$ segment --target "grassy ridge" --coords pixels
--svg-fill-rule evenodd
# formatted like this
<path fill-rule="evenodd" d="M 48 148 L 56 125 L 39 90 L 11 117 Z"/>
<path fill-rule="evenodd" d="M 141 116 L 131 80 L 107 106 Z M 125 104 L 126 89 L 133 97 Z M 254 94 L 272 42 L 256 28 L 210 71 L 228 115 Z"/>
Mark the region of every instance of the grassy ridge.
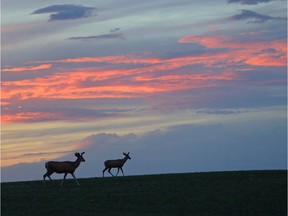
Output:
<path fill-rule="evenodd" d="M 80 187 L 76 186 L 74 180 L 67 180 L 62 188 L 59 181 L 48 182 L 44 188 L 42 181 L 6 183 L 1 184 L 2 209 L 1 216 L 19 216 L 23 215 L 27 216 L 37 215 L 46 216 L 97 215 L 138 215 L 173 215 L 222 216 L 231 215 L 240 216 L 271 216 L 287 216 L 287 171 L 245 171 L 241 172 L 223 172 L 178 174 L 135 176 L 107 178 L 101 178 L 79 179 Z"/>

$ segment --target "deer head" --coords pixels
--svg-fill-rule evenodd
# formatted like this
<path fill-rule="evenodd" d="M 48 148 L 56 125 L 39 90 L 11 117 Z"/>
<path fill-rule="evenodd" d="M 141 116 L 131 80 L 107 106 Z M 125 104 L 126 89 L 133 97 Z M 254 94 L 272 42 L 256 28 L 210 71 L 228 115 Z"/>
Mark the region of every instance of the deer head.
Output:
<path fill-rule="evenodd" d="M 126 153 L 123 152 L 123 155 L 129 159 L 131 160 L 131 157 L 129 156 L 130 152 Z"/>
<path fill-rule="evenodd" d="M 85 158 L 84 160 L 83 154 L 86 152 L 82 152 L 81 154 L 78 152 L 76 152 L 75 155 L 81 162 L 85 162 Z"/>

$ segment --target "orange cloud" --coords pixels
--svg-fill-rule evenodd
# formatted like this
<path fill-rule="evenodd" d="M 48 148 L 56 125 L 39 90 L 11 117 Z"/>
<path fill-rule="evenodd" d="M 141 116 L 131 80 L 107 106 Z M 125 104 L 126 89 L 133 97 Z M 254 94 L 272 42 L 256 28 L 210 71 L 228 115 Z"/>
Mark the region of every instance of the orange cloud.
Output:
<path fill-rule="evenodd" d="M 198 43 L 210 48 L 217 48 L 222 47 L 220 48 L 228 47 L 231 45 L 231 41 L 229 40 L 230 38 L 224 35 L 214 35 L 200 36 L 196 36 L 188 35 L 182 37 L 177 41 L 180 43 Z"/>
<path fill-rule="evenodd" d="M 256 66 L 286 66 L 287 64 L 286 41 L 282 40 L 269 42 L 263 41 L 239 41 L 235 39 L 231 36 L 225 35 L 216 35 L 196 36 L 192 36 L 188 35 L 183 37 L 178 40 L 179 43 L 198 43 L 208 48 L 229 48 L 229 57 L 227 56 L 230 61 L 237 62 L 244 62 L 249 65 Z"/>
<path fill-rule="evenodd" d="M 194 83 L 186 84 L 187 81 L 192 82 L 208 80 L 213 80 L 228 79 L 222 75 L 208 73 L 202 74 L 185 76 L 179 75 L 160 76 L 156 74 L 160 71 L 173 70 L 189 65 L 196 64 L 205 61 L 207 65 L 215 63 L 215 59 L 211 60 L 211 56 L 204 56 L 191 56 L 164 60 L 144 67 L 139 67 L 131 69 L 125 69 L 111 70 L 103 68 L 96 68 L 76 69 L 76 71 L 66 71 L 56 72 L 52 75 L 42 78 L 37 78 L 33 80 L 7 81 L 2 83 L 2 98 L 7 100 L 12 99 L 25 100 L 35 98 L 61 98 L 65 99 L 80 98 L 129 98 L 152 93 L 190 88 Z M 150 80 L 154 79 L 154 82 L 148 83 L 143 81 L 143 74 L 149 73 Z M 128 79 L 122 79 L 127 75 Z M 222 55 L 222 59 L 227 54 Z M 177 82 L 174 81 L 177 76 Z M 138 62 L 145 62 L 141 60 Z M 164 80 L 166 82 L 159 82 Z"/>
<path fill-rule="evenodd" d="M 65 70 L 65 67 L 60 67 L 55 70 L 53 74 L 29 80 L 7 81 L 2 82 L 2 105 L 6 105 L 14 101 L 34 99 L 80 99 L 103 98 L 128 98 L 145 97 L 154 93 L 174 91 L 204 87 L 211 87 L 219 85 L 223 85 L 223 81 L 239 80 L 240 78 L 234 71 L 240 65 L 246 64 L 252 66 L 281 66 L 286 65 L 285 41 L 273 41 L 269 44 L 262 41 L 254 42 L 248 41 L 243 47 L 243 43 L 234 39 L 230 36 L 224 35 L 217 35 L 215 36 L 185 36 L 179 39 L 179 43 L 198 43 L 209 48 L 227 48 L 225 49 L 219 49 L 214 52 L 205 52 L 201 54 L 164 59 L 135 55 L 129 55 L 98 57 L 87 57 L 71 59 L 63 59 L 52 61 L 48 61 L 38 66 L 4 69 L 7 71 L 24 71 L 46 69 L 52 67 L 51 63 L 55 62 L 63 64 L 93 62 L 104 62 L 109 64 L 101 67 L 81 68 L 76 68 L 72 70 Z M 3 123 L 17 122 L 22 121 L 45 118 L 46 113 L 19 112 L 15 116 L 4 112 L 2 118 Z M 181 68 L 198 64 L 206 67 L 205 71 L 194 71 L 181 73 Z M 125 64 L 120 68 L 115 69 L 110 64 Z M 54 119 L 53 116 L 46 116 L 48 118 Z M 211 67 L 215 70 L 206 69 Z M 136 64 L 131 67 L 130 64 Z M 124 67 L 128 64 L 127 68 Z"/>
<path fill-rule="evenodd" d="M 22 67 L 6 68 L 5 68 L 0 71 L 5 72 L 15 72 L 30 71 L 41 70 L 48 69 L 52 67 L 52 64 L 41 64 L 43 65 L 36 66 Z"/>
<path fill-rule="evenodd" d="M 253 56 L 252 56 L 247 60 L 244 62 L 250 65 L 259 66 L 285 66 L 287 63 L 287 56 L 283 55 L 276 54 L 272 54 L 262 53 L 264 54 L 260 54 Z"/>
<path fill-rule="evenodd" d="M 4 113 L 1 118 L 1 122 L 2 124 L 6 124 L 16 122 L 23 122 L 36 119 L 53 119 L 55 116 L 55 114 L 44 113 L 38 112 L 19 112 L 21 113 L 11 114 L 6 114 Z"/>
<path fill-rule="evenodd" d="M 2 100 L 8 103 L 14 100 L 24 100 L 41 98 L 44 99 L 76 99 L 99 98 L 129 98 L 142 97 L 159 92 L 179 90 L 205 86 L 210 86 L 217 85 L 216 80 L 228 80 L 237 79 L 232 72 L 219 73 L 195 72 L 189 75 L 179 75 L 177 70 L 182 67 L 195 64 L 200 64 L 204 62 L 207 65 L 213 65 L 220 61 L 227 58 L 228 54 L 224 52 L 217 55 L 211 54 L 205 54 L 193 56 L 189 56 L 167 59 L 148 58 L 130 55 L 128 56 L 111 56 L 99 58 L 81 58 L 57 60 L 59 62 L 69 63 L 80 62 L 103 61 L 111 63 L 146 63 L 131 69 L 111 69 L 103 67 L 84 68 L 80 68 L 69 71 L 60 69 L 52 74 L 42 78 L 41 77 L 31 80 L 7 81 L 2 83 Z M 18 119 L 33 118 L 42 118 L 40 113 L 23 113 L 18 116 L 6 116 L 3 122 L 9 122 L 18 121 Z M 162 71 L 172 71 L 176 71 L 169 75 L 158 75 Z M 29 67 L 33 70 L 36 67 Z"/>

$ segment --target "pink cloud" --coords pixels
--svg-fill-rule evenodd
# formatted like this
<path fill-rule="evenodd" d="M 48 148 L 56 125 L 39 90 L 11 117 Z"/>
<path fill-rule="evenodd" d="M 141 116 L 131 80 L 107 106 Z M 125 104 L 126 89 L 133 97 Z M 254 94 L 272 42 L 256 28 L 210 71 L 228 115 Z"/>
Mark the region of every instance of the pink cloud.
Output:
<path fill-rule="evenodd" d="M 177 41 L 181 43 L 197 43 L 206 47 L 208 51 L 195 54 L 178 57 L 166 58 L 151 57 L 149 53 L 112 56 L 71 58 L 56 60 L 37 62 L 43 64 L 36 66 L 5 68 L 5 72 L 12 71 L 16 72 L 40 70 L 51 68 L 53 63 L 64 64 L 54 70 L 52 74 L 48 74 L 44 77 L 40 77 L 32 79 L 2 82 L 2 105 L 6 105 L 15 101 L 35 99 L 83 99 L 116 98 L 144 98 L 155 94 L 192 89 L 193 88 L 213 87 L 227 85 L 228 81 L 237 81 L 245 79 L 239 75 L 237 68 L 241 65 L 242 72 L 249 67 L 266 66 L 282 66 L 286 65 L 285 40 L 275 40 L 268 43 L 261 41 L 245 41 L 245 43 L 239 39 L 228 35 L 208 35 L 196 36 L 188 35 L 182 37 Z M 3 112 L 4 123 L 42 118 L 45 113 L 33 112 L 20 112 L 16 115 L 12 115 L 7 112 Z M 77 63 L 94 63 L 102 62 L 107 64 L 97 67 L 86 67 L 77 68 Z M 194 65 L 200 65 L 204 68 L 200 70 L 192 69 Z M 73 64 L 74 70 L 67 69 L 66 66 L 70 68 L 70 64 Z M 114 64 L 122 64 L 121 67 L 116 68 Z M 55 113 L 54 119 L 61 118 Z M 65 120 L 65 115 L 61 117 Z M 50 115 L 49 118 L 53 119 Z"/>
<path fill-rule="evenodd" d="M 268 43 L 267 41 L 254 41 L 244 40 L 246 41 L 237 40 L 233 37 L 229 35 L 212 35 L 196 36 L 188 35 L 182 37 L 177 41 L 180 43 L 198 43 L 208 48 L 228 48 L 229 56 L 226 56 L 225 59 L 231 62 L 244 62 L 249 65 L 256 66 L 286 66 L 287 63 L 286 60 L 287 57 L 285 49 L 286 45 L 286 40 L 276 40 Z M 275 52 L 265 52 L 265 50 L 272 50 Z M 216 54 L 214 58 L 218 58 Z"/>
<path fill-rule="evenodd" d="M 136 97 L 142 95 L 165 91 L 170 91 L 189 88 L 197 81 L 197 86 L 201 85 L 198 81 L 227 79 L 227 74 L 212 74 L 208 73 L 184 76 L 178 75 L 160 76 L 156 74 L 161 71 L 174 70 L 189 65 L 200 63 L 204 61 L 207 65 L 215 63 L 215 59 L 210 60 L 211 54 L 207 55 L 181 57 L 172 59 L 156 60 L 148 61 L 137 58 L 135 60 L 131 57 L 128 61 L 125 57 L 123 62 L 151 62 L 148 66 L 142 67 L 142 66 L 131 69 L 123 69 L 113 70 L 102 68 L 89 68 L 77 69 L 73 71 L 60 71 L 48 76 L 31 80 L 9 81 L 3 82 L 2 89 L 2 94 L 4 99 L 11 99 L 16 98 L 19 100 L 24 100 L 34 98 L 64 98 L 68 99 L 77 98 L 125 98 Z M 98 81 L 103 81 L 103 84 L 92 85 L 88 85 L 89 82 L 94 83 Z M 144 82 L 147 77 L 153 82 L 148 83 Z M 228 54 L 219 54 L 223 58 Z M 108 57 L 113 62 L 117 57 L 114 58 Z M 122 80 L 124 76 L 132 77 Z M 229 79 L 236 78 L 230 75 Z M 68 62 L 75 62 L 73 59 Z M 80 59 L 75 60 L 80 62 Z M 190 84 L 187 83 L 189 80 Z"/>
<path fill-rule="evenodd" d="M 48 69 L 52 67 L 52 64 L 41 64 L 43 65 L 35 66 L 21 67 L 5 68 L 0 71 L 4 72 L 16 72 L 31 71 L 41 70 Z"/>

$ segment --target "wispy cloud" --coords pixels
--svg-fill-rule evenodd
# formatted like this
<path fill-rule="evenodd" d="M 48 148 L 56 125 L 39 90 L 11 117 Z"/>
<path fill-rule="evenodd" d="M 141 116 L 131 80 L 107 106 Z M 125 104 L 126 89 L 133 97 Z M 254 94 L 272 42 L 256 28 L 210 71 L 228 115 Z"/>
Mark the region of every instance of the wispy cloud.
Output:
<path fill-rule="evenodd" d="M 229 82 L 234 82 L 247 79 L 247 75 L 240 73 L 240 67 L 242 71 L 252 70 L 251 67 L 286 67 L 286 51 L 285 47 L 286 41 L 281 39 L 270 40 L 268 44 L 266 40 L 259 40 L 257 36 L 261 32 L 249 32 L 251 33 L 229 35 L 223 34 L 194 36 L 196 35 L 187 35 L 182 37 L 177 41 L 180 43 L 200 44 L 206 52 L 188 54 L 183 56 L 175 56 L 167 58 L 159 58 L 151 53 L 109 56 L 72 58 L 40 62 L 44 65 L 58 64 L 53 73 L 46 74 L 45 77 L 41 77 L 30 79 L 12 81 L 6 81 L 2 83 L 2 101 L 8 103 L 15 100 L 22 101 L 34 99 L 80 99 L 121 98 L 142 98 L 153 95 L 200 88 L 204 88 L 229 85 Z M 25 111 L 18 108 L 15 114 L 4 111 L 3 115 L 6 122 L 21 121 L 43 121 L 47 120 L 72 119 L 72 115 L 68 113 L 84 113 L 85 115 L 75 115 L 74 117 L 78 119 L 91 118 L 93 115 L 97 117 L 103 115 L 106 117 L 114 113 L 99 113 L 99 111 L 79 110 L 69 110 L 52 113 L 39 110 Z M 85 66 L 77 68 L 75 63 L 80 63 Z M 95 67 L 91 67 L 92 63 L 97 63 Z M 255 39 L 251 39 L 251 35 L 254 35 Z M 74 68 L 70 70 L 72 63 Z M 242 46 L 245 41 L 246 46 Z M 101 66 L 97 65 L 101 62 Z M 87 115 L 89 112 L 91 116 Z"/>
<path fill-rule="evenodd" d="M 229 35 L 213 35 L 191 36 L 187 35 L 179 39 L 179 43 L 198 43 L 208 48 L 227 48 L 230 50 L 225 52 L 231 55 L 222 56 L 222 60 L 227 60 L 230 64 L 234 62 L 235 64 L 240 63 L 245 63 L 250 65 L 259 66 L 286 66 L 286 52 L 283 48 L 286 44 L 285 40 L 276 40 L 268 42 L 264 41 L 249 40 L 248 35 L 244 35 L 236 37 L 233 37 Z M 266 50 L 273 48 L 274 52 L 267 52 Z M 244 48 L 242 44 L 245 42 L 246 46 Z M 214 59 L 218 56 L 216 55 Z"/>
<path fill-rule="evenodd" d="M 179 69 L 206 61 L 207 66 L 215 64 L 227 57 L 228 53 L 219 53 L 218 58 L 210 59 L 215 53 L 196 56 L 187 56 L 167 59 L 147 58 L 143 58 L 131 55 L 127 56 L 115 56 L 99 58 L 87 58 L 65 59 L 56 62 L 72 63 L 83 62 L 102 62 L 124 64 L 128 64 L 127 67 L 124 66 L 119 69 L 112 69 L 108 67 L 77 69 L 73 71 L 67 71 L 63 70 L 49 76 L 42 78 L 37 78 L 37 82 L 34 80 L 8 81 L 3 84 L 3 98 L 17 98 L 23 100 L 34 98 L 103 98 L 126 98 L 137 97 L 158 92 L 177 90 L 197 87 L 204 85 L 207 87 L 208 83 L 203 83 L 212 80 L 229 80 L 235 78 L 233 74 L 225 71 L 218 74 L 208 73 L 203 74 L 199 73 L 188 74 L 184 75 L 173 70 Z M 141 64 L 129 69 L 130 64 L 136 64 Z M 175 71 L 172 74 L 162 73 L 164 71 Z"/>
<path fill-rule="evenodd" d="M 251 5 L 255 5 L 261 3 L 267 3 L 272 1 L 276 1 L 274 0 L 228 0 L 228 3 L 238 3 Z"/>
<path fill-rule="evenodd" d="M 99 40 L 116 39 L 123 39 L 125 38 L 123 34 L 119 33 L 116 34 L 114 33 L 110 34 L 106 34 L 91 36 L 87 36 L 71 37 L 67 39 L 74 40 Z"/>
<path fill-rule="evenodd" d="M 65 4 L 63 5 L 54 5 L 43 8 L 38 9 L 31 13 L 34 14 L 42 14 L 46 13 L 51 14 L 50 17 L 49 21 L 66 20 L 86 18 L 87 17 L 93 16 L 93 11 L 94 13 L 95 9 L 94 7 L 86 7 L 81 5 Z"/>
<path fill-rule="evenodd" d="M 64 154 L 74 152 L 72 151 L 61 151 L 57 152 L 38 152 L 28 153 L 20 155 L 14 156 L 15 157 L 1 158 L 1 160 L 7 161 L 5 160 L 10 160 L 23 158 L 34 157 L 49 155 L 53 155 L 55 158 L 55 155 Z"/>
<path fill-rule="evenodd" d="M 52 60 L 42 61 L 40 62 L 53 63 L 88 63 L 92 62 L 97 63 L 119 64 L 152 64 L 161 63 L 161 59 L 160 59 L 156 57 L 151 57 L 139 54 L 140 55 L 134 54 L 129 54 L 127 55 L 108 56 L 94 57 L 88 57 L 72 58 L 56 60 Z"/>
<path fill-rule="evenodd" d="M 105 34 L 97 35 L 87 36 L 83 36 L 71 37 L 67 39 L 74 40 L 103 40 L 120 39 L 125 39 L 124 35 L 121 33 L 119 33 L 120 29 L 121 28 L 114 28 L 116 29 L 111 29 L 109 33 Z"/>
<path fill-rule="evenodd" d="M 232 110 L 209 110 L 205 109 L 207 110 L 198 110 L 197 113 L 201 114 L 205 114 L 220 115 L 233 115 L 238 114 L 245 113 L 248 111 Z"/>
<path fill-rule="evenodd" d="M 30 71 L 34 71 L 48 69 L 52 67 L 52 64 L 41 64 L 43 65 L 35 66 L 21 67 L 17 67 L 7 68 L 7 67 L 2 69 L 1 71 L 4 72 L 17 72 Z"/>
<path fill-rule="evenodd" d="M 42 122 L 46 122 L 61 121 L 65 120 L 66 121 L 73 120 L 77 119 L 78 121 L 91 120 L 97 120 L 105 118 L 119 117 L 132 110 L 126 109 L 108 109 L 102 110 L 96 109 L 74 108 L 65 108 L 67 107 L 59 108 L 25 108 L 19 107 L 15 109 L 8 106 L 7 109 L 3 110 L 2 121 L 3 124 L 12 123 L 23 123 Z"/>
<path fill-rule="evenodd" d="M 229 19 L 234 20 L 255 20 L 247 23 L 263 23 L 269 20 L 286 20 L 283 18 L 274 17 L 267 15 L 263 15 L 250 10 L 246 10 L 242 9 L 240 14 L 234 15 Z"/>

